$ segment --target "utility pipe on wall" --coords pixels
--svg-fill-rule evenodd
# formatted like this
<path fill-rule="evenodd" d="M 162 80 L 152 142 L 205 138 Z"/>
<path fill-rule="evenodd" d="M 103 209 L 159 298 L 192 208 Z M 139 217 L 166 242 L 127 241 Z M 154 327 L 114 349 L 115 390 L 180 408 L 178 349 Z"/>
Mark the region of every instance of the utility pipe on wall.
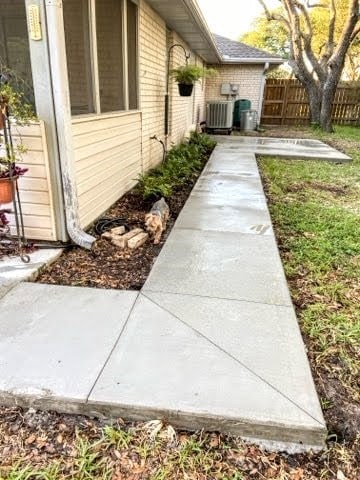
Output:
<path fill-rule="evenodd" d="M 89 250 L 96 239 L 83 231 L 80 225 L 78 198 L 75 173 L 74 168 L 74 154 L 72 124 L 70 100 L 64 30 L 62 0 L 46 0 L 46 11 L 52 80 L 53 97 L 59 148 L 59 152 L 65 209 L 67 231 L 71 239 L 78 245 Z"/>

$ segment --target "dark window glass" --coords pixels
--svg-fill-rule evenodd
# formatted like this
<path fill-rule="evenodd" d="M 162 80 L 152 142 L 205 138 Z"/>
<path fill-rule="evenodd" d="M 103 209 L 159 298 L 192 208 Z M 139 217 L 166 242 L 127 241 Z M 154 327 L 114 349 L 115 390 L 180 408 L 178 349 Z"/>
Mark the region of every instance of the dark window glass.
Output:
<path fill-rule="evenodd" d="M 1 0 L 0 13 L 0 73 L 8 73 L 11 77 L 11 83 L 15 88 L 24 93 L 26 101 L 34 105 L 34 97 L 30 58 L 29 46 L 25 6 L 24 0 Z"/>
<path fill-rule="evenodd" d="M 129 103 L 129 109 L 138 109 L 137 100 L 137 7 L 135 3 L 130 0 L 127 0 L 127 38 L 128 60 L 128 81 Z"/>
<path fill-rule="evenodd" d="M 74 115 L 90 113 L 94 112 L 94 107 L 92 83 L 90 46 L 89 23 L 89 7 L 88 0 L 63 0 L 63 6 L 67 61 L 71 106 L 71 110 Z"/>
<path fill-rule="evenodd" d="M 124 110 L 125 106 L 123 88 L 123 70 L 122 66 L 123 58 L 122 31 L 122 12 L 120 0 L 96 0 L 96 17 L 98 56 L 99 83 L 101 111 L 108 112 L 120 110 Z"/>

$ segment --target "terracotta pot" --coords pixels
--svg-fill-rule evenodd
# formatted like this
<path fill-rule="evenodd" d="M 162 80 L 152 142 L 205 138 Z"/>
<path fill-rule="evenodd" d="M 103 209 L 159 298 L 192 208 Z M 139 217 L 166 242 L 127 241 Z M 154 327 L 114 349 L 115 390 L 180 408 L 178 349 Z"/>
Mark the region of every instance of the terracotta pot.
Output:
<path fill-rule="evenodd" d="M 16 187 L 16 183 L 17 177 L 13 177 L 12 179 L 8 178 L 0 178 L 0 204 L 4 204 L 9 203 L 13 200 L 12 194 L 12 181 L 14 184 L 14 190 Z"/>
<path fill-rule="evenodd" d="M 180 96 L 186 96 L 188 97 L 192 95 L 193 88 L 193 84 L 183 84 L 179 83 L 178 85 L 179 93 Z"/>

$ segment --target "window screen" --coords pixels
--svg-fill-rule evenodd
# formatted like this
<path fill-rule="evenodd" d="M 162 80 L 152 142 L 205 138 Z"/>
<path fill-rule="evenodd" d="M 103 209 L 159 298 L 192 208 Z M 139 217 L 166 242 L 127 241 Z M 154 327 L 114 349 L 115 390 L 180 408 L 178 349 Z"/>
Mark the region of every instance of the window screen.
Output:
<path fill-rule="evenodd" d="M 63 0 L 63 6 L 67 61 L 69 80 L 71 107 L 72 114 L 76 115 L 94 112 L 94 106 L 92 84 L 90 44 L 89 25 L 89 9 L 88 0 Z"/>

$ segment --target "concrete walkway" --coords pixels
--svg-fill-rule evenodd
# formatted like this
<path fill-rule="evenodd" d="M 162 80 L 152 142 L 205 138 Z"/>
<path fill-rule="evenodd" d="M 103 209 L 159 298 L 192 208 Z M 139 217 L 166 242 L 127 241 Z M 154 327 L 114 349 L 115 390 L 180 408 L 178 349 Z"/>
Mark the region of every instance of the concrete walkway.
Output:
<path fill-rule="evenodd" d="M 298 450 L 323 447 L 326 429 L 282 267 L 253 151 L 242 153 L 243 138 L 219 137 L 219 143 L 179 217 L 141 292 L 112 291 L 22 283 L 8 292 L 0 302 L 0 402 L 10 405 L 16 404 L 96 415 L 111 415 L 134 419 L 162 418 L 181 428 L 216 430 L 271 443 L 272 447 Z M 324 146 L 318 152 L 326 159 Z"/>

